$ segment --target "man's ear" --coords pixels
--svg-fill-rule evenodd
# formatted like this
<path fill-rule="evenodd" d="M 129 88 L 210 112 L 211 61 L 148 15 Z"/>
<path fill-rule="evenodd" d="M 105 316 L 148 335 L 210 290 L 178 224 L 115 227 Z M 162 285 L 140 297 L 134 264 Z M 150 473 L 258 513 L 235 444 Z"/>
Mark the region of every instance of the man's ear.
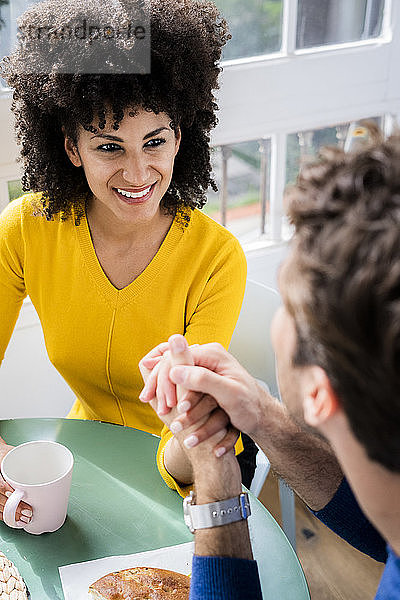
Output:
<path fill-rule="evenodd" d="M 64 126 L 63 125 L 62 130 L 64 137 L 64 144 L 65 150 L 69 158 L 74 166 L 78 167 L 82 166 L 82 162 L 77 148 L 73 142 L 71 138 L 67 137 Z"/>
<path fill-rule="evenodd" d="M 312 427 L 319 428 L 338 412 L 341 407 L 338 399 L 325 372 L 322 368 L 315 366 L 307 367 L 306 379 L 307 379 L 305 395 L 303 401 L 303 410 L 305 422 Z"/>

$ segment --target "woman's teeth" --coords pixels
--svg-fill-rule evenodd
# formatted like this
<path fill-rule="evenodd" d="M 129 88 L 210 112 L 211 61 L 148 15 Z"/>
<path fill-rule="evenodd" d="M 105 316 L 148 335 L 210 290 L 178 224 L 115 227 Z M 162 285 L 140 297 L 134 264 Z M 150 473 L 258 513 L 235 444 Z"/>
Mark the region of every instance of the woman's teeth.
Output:
<path fill-rule="evenodd" d="M 152 186 L 150 185 L 149 187 L 141 191 L 136 193 L 132 192 L 130 192 L 117 188 L 117 192 L 122 195 L 128 198 L 132 198 L 135 199 L 143 197 L 148 194 Z"/>

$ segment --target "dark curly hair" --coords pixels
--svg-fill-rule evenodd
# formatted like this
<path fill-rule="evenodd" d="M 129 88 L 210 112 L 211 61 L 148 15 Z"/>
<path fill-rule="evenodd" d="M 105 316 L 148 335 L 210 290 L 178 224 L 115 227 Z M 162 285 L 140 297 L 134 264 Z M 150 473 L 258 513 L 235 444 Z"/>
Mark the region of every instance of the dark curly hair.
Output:
<path fill-rule="evenodd" d="M 342 405 L 354 433 L 371 458 L 393 471 L 400 472 L 400 145 L 400 134 L 386 141 L 380 140 L 361 152 L 347 154 L 336 148 L 324 149 L 318 162 L 305 168 L 294 187 L 288 193 L 289 215 L 296 229 L 289 258 L 282 271 L 284 301 L 295 320 L 298 336 L 294 365 L 318 365 L 324 369 Z"/>
<path fill-rule="evenodd" d="M 206 188 L 217 189 L 211 175 L 209 132 L 216 124 L 216 104 L 213 91 L 218 88 L 219 62 L 222 47 L 229 38 L 226 22 L 221 18 L 213 2 L 202 0 L 144 0 L 144 10 L 151 26 L 151 74 L 138 74 L 115 73 L 115 64 L 110 66 L 104 54 L 104 71 L 100 74 L 85 73 L 85 64 L 94 48 L 87 44 L 73 45 L 74 73 L 61 72 L 57 60 L 48 70 L 49 50 L 40 52 L 26 36 L 21 36 L 17 49 L 2 61 L 0 72 L 14 92 L 12 109 L 16 117 L 16 132 L 24 168 L 22 183 L 24 191 L 43 192 L 42 197 L 44 212 L 49 219 L 59 212 L 64 220 L 69 216 L 73 206 L 79 211 L 78 198 L 87 197 L 90 192 L 83 170 L 72 165 L 65 152 L 63 130 L 76 144 L 79 125 L 91 132 L 95 118 L 95 128 L 104 129 L 107 114 L 113 114 L 113 128 L 117 130 L 127 108 L 132 114 L 139 108 L 155 112 L 165 112 L 182 131 L 182 141 L 176 157 L 172 181 L 162 201 L 163 209 L 172 215 L 186 207 L 204 207 Z M 51 22 L 55 29 L 64 27 L 78 16 L 101 23 L 108 18 L 114 22 L 126 20 L 126 6 L 134 7 L 134 0 L 105 3 L 94 0 L 48 0 L 33 6 L 25 12 L 18 23 L 21 30 L 26 31 L 40 23 Z M 122 46 L 118 51 L 123 65 L 130 65 L 135 73 L 134 54 Z"/>

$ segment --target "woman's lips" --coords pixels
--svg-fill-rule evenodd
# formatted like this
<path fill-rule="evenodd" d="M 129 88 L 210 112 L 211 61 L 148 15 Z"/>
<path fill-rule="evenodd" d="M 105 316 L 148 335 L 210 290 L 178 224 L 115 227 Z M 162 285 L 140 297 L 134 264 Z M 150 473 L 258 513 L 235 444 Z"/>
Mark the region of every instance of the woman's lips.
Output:
<path fill-rule="evenodd" d="M 130 205 L 134 205 L 141 204 L 148 201 L 152 195 L 153 191 L 155 187 L 156 183 L 155 183 L 150 186 L 149 192 L 146 195 L 135 198 L 129 197 L 124 195 L 119 192 L 117 188 L 112 188 L 117 197 L 121 200 L 126 204 Z M 138 190 L 136 193 L 140 192 L 142 190 Z M 146 189 L 145 187 L 141 189 Z M 131 190 L 128 191 L 131 192 Z"/>

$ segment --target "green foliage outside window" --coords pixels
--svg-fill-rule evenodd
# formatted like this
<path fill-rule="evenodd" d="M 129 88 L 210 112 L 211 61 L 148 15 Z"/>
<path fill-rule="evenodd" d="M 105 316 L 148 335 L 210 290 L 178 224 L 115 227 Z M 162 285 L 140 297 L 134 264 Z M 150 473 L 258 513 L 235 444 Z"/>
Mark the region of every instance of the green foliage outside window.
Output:
<path fill-rule="evenodd" d="M 244 57 L 256 56 L 279 51 L 281 47 L 282 35 L 282 14 L 283 4 L 282 0 L 227 0 L 213 0 L 223 15 L 228 23 L 232 38 L 227 44 L 223 52 L 223 60 L 229 60 Z"/>
<path fill-rule="evenodd" d="M 18 178 L 18 180 L 9 181 L 8 183 L 8 187 L 9 201 L 11 201 L 23 195 L 22 184 L 21 186 L 21 182 Z"/>

